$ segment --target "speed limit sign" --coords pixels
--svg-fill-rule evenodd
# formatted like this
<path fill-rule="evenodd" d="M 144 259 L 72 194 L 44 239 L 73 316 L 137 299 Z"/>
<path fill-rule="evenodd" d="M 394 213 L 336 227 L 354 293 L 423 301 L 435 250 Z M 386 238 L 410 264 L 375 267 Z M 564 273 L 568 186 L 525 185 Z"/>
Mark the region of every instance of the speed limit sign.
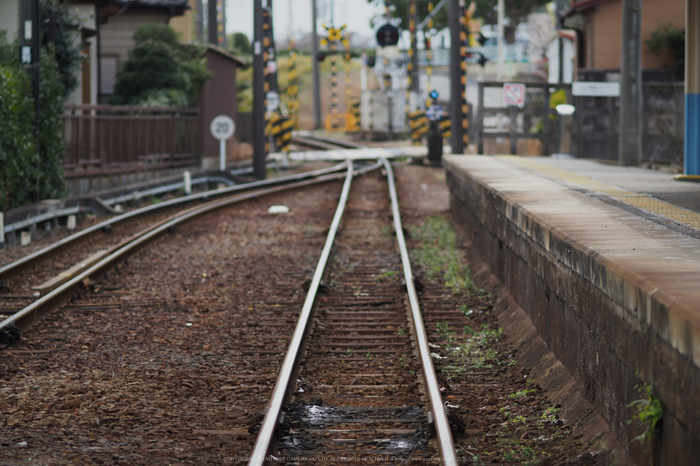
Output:
<path fill-rule="evenodd" d="M 212 136 L 220 141 L 220 170 L 225 172 L 226 164 L 226 146 L 225 141 L 233 135 L 235 130 L 235 122 L 228 116 L 224 115 L 220 115 L 211 120 L 210 129 Z"/>
<path fill-rule="evenodd" d="M 224 115 L 219 115 L 213 119 L 210 125 L 210 129 L 212 136 L 216 139 L 221 140 L 225 140 L 230 138 L 234 134 L 235 128 L 235 124 L 233 120 L 228 116 Z"/>

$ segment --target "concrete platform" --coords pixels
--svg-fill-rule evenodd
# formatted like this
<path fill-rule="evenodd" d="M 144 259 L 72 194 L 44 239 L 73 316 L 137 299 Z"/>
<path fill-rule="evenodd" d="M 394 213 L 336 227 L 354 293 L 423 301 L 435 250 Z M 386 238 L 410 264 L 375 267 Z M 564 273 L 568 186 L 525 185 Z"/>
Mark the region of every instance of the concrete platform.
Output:
<path fill-rule="evenodd" d="M 528 158 L 504 156 L 444 156 L 454 219 L 469 236 L 470 246 L 507 288 L 517 303 L 525 310 L 548 347 L 581 384 L 591 401 L 638 464 L 694 464 L 700 456 L 700 184 L 674 181 L 672 175 L 649 170 L 626 168 L 577 159 Z M 647 383 L 664 405 L 664 416 L 653 442 L 633 442 L 643 430 L 631 421 L 635 409 L 627 405 L 643 397 L 638 388 Z"/>

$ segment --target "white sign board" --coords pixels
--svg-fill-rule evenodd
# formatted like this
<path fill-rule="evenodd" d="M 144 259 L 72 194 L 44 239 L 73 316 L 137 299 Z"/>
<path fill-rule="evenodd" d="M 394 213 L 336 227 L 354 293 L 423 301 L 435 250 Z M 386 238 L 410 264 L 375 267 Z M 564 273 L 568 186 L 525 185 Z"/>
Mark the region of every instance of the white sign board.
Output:
<path fill-rule="evenodd" d="M 228 115 L 219 115 L 213 119 L 210 125 L 210 129 L 212 136 L 220 141 L 220 170 L 225 172 L 226 162 L 226 150 L 225 141 L 233 135 L 235 130 L 235 123 Z"/>
<path fill-rule="evenodd" d="M 572 95 L 577 96 L 611 97 L 618 97 L 620 94 L 620 84 L 612 82 L 583 82 L 580 81 L 572 83 Z"/>
<path fill-rule="evenodd" d="M 213 137 L 219 140 L 225 140 L 230 138 L 234 134 L 235 128 L 235 124 L 233 120 L 228 116 L 224 115 L 219 115 L 213 119 L 210 125 L 210 130 Z"/>
<path fill-rule="evenodd" d="M 268 113 L 272 113 L 278 110 L 280 103 L 280 98 L 278 92 L 271 91 L 266 93 L 266 98 L 267 102 L 266 111 Z"/>
<path fill-rule="evenodd" d="M 504 104 L 507 106 L 517 106 L 522 108 L 525 104 L 526 88 L 525 84 L 511 83 L 505 83 L 503 88 L 504 96 Z"/>

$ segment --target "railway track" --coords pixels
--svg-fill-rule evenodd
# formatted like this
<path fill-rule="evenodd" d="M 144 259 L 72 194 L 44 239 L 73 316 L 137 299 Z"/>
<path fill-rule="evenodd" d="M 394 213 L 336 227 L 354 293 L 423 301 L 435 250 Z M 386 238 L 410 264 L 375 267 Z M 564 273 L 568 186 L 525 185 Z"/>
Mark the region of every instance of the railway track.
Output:
<path fill-rule="evenodd" d="M 546 448 L 562 461 L 571 457 L 554 407 L 514 363 L 491 316 L 488 296 L 449 289 L 442 279 L 425 276 L 425 265 L 421 266 L 420 303 L 408 259 L 390 164 L 359 163 L 294 184 L 225 197 L 163 217 L 113 256 L 113 263 L 95 264 L 85 276 L 75 275 L 74 287 L 30 303 L 36 308 L 25 316 L 14 316 L 23 338 L 0 353 L 0 425 L 7 426 L 0 435 L 2 449 L 28 443 L 30 450 L 16 450 L 18 461 L 126 464 L 212 463 L 259 464 L 266 462 L 345 464 L 424 462 L 451 464 L 479 462 L 487 454 L 495 461 L 532 460 L 533 449 Z M 415 228 L 428 220 L 419 206 L 431 186 L 438 186 L 436 171 L 400 164 L 401 198 L 408 199 L 406 224 Z M 269 215 L 268 205 L 289 204 L 291 216 Z M 339 194 L 346 206 L 331 219 Z M 414 255 L 422 241 L 418 235 L 409 239 Z M 42 325 L 26 331 L 43 314 Z"/>
<path fill-rule="evenodd" d="M 387 179 L 382 190 L 360 179 L 351 196 L 352 168 L 348 174 L 340 201 L 296 328 L 249 461 L 249 465 L 260 465 L 270 458 L 302 463 L 321 458 L 329 464 L 395 463 L 439 458 L 439 462 L 449 465 L 457 464 L 457 457 L 430 352 L 404 238 L 391 165 L 382 159 Z M 333 244 L 334 265 L 325 270 Z M 436 445 L 428 442 L 431 431 L 437 434 Z M 325 275 L 327 284 L 321 288 L 321 280 Z M 383 234 L 393 229 L 395 236 Z M 336 236 L 342 218 L 343 227 Z"/>
<path fill-rule="evenodd" d="M 20 333 L 45 314 L 65 303 L 86 279 L 109 268 L 180 223 L 190 221 L 200 215 L 249 199 L 281 191 L 334 180 L 338 176 L 332 174 L 345 167 L 344 163 L 331 168 L 199 193 L 140 208 L 104 221 L 82 230 L 59 241 L 0 268 L 0 281 L 2 288 L 0 295 L 0 315 L 8 316 L 0 322 L 0 342 L 9 343 L 16 341 Z M 77 261 L 72 267 L 65 269 L 62 262 L 73 259 Z M 52 259 L 59 266 L 47 267 Z M 170 214 L 171 210 L 180 210 L 175 214 Z"/>

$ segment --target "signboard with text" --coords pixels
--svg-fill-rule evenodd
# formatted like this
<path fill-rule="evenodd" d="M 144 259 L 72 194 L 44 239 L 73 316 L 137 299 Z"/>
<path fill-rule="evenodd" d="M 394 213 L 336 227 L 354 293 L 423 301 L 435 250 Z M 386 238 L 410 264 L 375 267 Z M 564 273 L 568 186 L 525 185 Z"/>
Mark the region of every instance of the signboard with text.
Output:
<path fill-rule="evenodd" d="M 572 96 L 605 97 L 618 97 L 620 94 L 620 84 L 613 82 L 584 82 L 579 81 L 572 83 Z"/>
<path fill-rule="evenodd" d="M 525 103 L 526 90 L 526 86 L 524 84 L 514 83 L 505 83 L 503 87 L 504 104 L 507 106 L 512 106 L 523 107 Z"/>

